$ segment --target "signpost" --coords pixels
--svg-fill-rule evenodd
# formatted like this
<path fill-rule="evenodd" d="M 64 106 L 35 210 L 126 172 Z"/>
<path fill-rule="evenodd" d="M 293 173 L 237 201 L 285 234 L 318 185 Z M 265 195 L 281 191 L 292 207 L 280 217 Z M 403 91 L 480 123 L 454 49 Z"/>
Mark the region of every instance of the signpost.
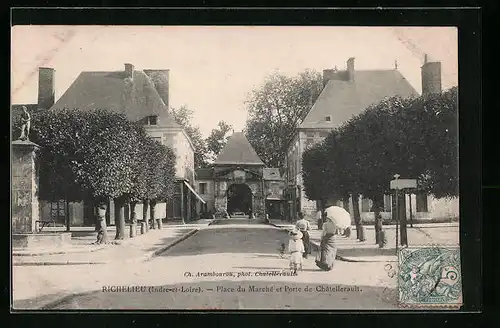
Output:
<path fill-rule="evenodd" d="M 398 225 L 400 230 L 401 238 L 401 246 L 408 246 L 407 233 L 407 228 L 406 215 L 403 216 L 403 222 L 400 222 L 400 217 L 401 213 L 399 203 L 399 190 L 403 190 L 403 195 L 405 195 L 404 190 L 407 189 L 415 189 L 417 186 L 417 181 L 414 179 L 399 179 L 400 175 L 395 173 L 394 177 L 395 179 L 390 181 L 390 188 L 395 190 L 396 204 L 396 253 L 398 248 Z"/>

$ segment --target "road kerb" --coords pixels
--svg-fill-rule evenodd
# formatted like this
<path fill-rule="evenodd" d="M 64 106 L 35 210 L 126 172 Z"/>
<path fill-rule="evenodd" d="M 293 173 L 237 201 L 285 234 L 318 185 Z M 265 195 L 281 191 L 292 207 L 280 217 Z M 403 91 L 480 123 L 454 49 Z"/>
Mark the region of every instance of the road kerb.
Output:
<path fill-rule="evenodd" d="M 151 253 L 147 255 L 146 254 L 145 261 L 146 261 L 150 260 L 162 253 L 166 251 L 195 234 L 196 233 L 201 229 L 199 228 L 192 228 L 194 229 L 190 231 L 175 240 L 171 243 L 163 247 L 158 249 Z"/>
<path fill-rule="evenodd" d="M 31 251 L 23 250 L 13 250 L 13 256 L 18 257 L 24 257 L 28 256 L 33 257 L 39 256 L 54 255 L 66 254 L 83 253 L 89 253 L 98 251 L 102 250 L 106 248 L 105 246 L 99 246 L 97 247 L 92 247 L 86 248 L 82 247 L 81 249 L 75 248 L 76 249 L 58 250 L 37 251 L 35 250 Z"/>
<path fill-rule="evenodd" d="M 57 266 L 66 265 L 92 265 L 103 264 L 107 264 L 110 262 L 106 261 L 35 261 L 31 262 L 23 262 L 13 263 L 13 266 L 49 266 L 53 265 L 54 266 L 59 265 Z"/>

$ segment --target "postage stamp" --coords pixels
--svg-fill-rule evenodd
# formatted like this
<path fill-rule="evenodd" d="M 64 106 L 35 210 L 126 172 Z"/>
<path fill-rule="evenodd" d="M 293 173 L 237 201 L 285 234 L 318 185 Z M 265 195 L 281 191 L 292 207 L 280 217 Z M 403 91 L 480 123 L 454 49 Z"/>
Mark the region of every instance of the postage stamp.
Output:
<path fill-rule="evenodd" d="M 399 274 L 398 275 L 398 306 L 403 307 L 460 307 L 462 304 L 462 285 L 460 265 L 460 250 L 458 246 L 423 246 L 419 247 L 411 247 L 400 249 L 398 253 Z"/>

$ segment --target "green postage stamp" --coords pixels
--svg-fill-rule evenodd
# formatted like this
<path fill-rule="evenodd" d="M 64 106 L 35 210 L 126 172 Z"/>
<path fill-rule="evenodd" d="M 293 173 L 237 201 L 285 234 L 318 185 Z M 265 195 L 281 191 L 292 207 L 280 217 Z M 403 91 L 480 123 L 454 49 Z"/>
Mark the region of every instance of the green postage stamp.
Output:
<path fill-rule="evenodd" d="M 400 307 L 411 308 L 433 307 L 440 308 L 458 308 L 463 304 L 462 293 L 462 285 L 460 259 L 460 250 L 458 246 L 422 246 L 420 247 L 413 247 L 403 248 L 399 250 L 398 255 L 399 273 L 398 278 L 398 304 Z"/>

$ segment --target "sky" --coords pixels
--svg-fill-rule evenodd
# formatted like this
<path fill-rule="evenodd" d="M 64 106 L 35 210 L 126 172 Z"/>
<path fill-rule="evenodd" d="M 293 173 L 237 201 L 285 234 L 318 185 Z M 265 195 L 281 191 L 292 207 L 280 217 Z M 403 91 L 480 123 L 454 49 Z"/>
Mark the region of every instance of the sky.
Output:
<path fill-rule="evenodd" d="M 184 105 L 194 111 L 193 124 L 198 126 L 206 138 L 221 119 L 232 125 L 236 131 L 243 130 L 247 116 L 245 101 L 252 90 L 259 87 L 268 75 L 277 72 L 293 76 L 306 69 L 321 70 L 331 68 L 345 69 L 348 57 L 355 57 L 355 69 L 363 70 L 378 69 L 393 69 L 395 65 L 418 92 L 421 92 L 421 68 L 426 53 L 429 61 L 442 61 L 442 81 L 443 89 L 458 85 L 458 52 L 457 29 L 453 27 L 378 27 L 228 26 L 43 26 L 12 26 L 11 68 L 12 104 L 37 103 L 38 67 L 51 67 L 55 69 L 56 100 L 64 93 L 81 71 L 115 71 L 124 69 L 124 63 L 131 63 L 138 69 L 170 69 L 170 105 L 177 108 Z"/>

